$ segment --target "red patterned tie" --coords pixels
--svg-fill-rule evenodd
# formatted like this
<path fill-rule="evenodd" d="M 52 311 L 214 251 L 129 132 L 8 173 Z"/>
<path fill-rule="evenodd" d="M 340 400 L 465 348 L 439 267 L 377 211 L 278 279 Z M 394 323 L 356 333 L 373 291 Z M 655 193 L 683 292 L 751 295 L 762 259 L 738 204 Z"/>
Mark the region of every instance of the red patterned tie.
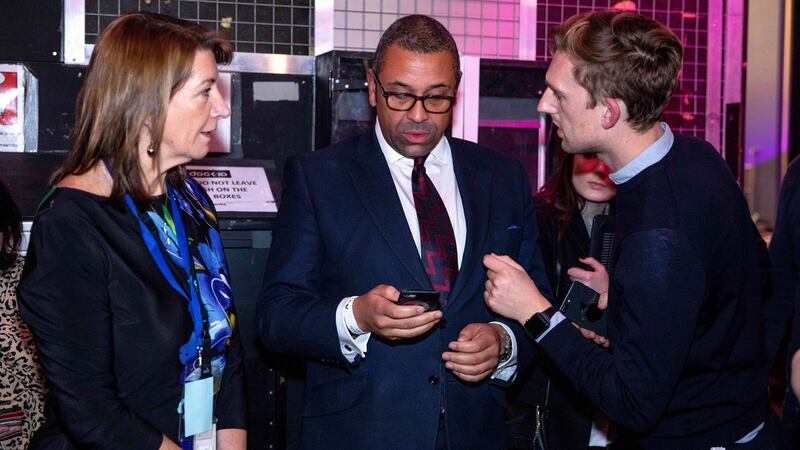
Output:
<path fill-rule="evenodd" d="M 413 196 L 419 224 L 422 261 L 425 269 L 434 289 L 440 291 L 440 300 L 443 305 L 447 304 L 448 297 L 456 278 L 458 271 L 457 249 L 453 229 L 445 205 L 427 174 L 424 165 L 427 156 L 414 158 L 414 167 L 412 173 Z"/>

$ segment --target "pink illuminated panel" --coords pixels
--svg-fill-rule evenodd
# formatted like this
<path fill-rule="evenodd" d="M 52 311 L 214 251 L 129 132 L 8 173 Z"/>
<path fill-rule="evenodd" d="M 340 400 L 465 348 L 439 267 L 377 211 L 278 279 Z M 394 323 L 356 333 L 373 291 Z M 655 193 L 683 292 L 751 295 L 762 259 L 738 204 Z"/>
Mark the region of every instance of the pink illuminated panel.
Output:
<path fill-rule="evenodd" d="M 462 54 L 487 58 L 516 59 L 519 54 L 519 21 L 520 11 L 519 0 L 430 0 L 426 1 L 410 0 L 335 0 L 334 5 L 334 45 L 338 50 L 373 51 L 380 37 L 381 32 L 399 17 L 415 13 L 430 15 L 445 25 L 453 35 Z"/>
<path fill-rule="evenodd" d="M 538 59 L 549 60 L 548 44 L 550 31 L 565 19 L 575 14 L 597 10 L 609 9 L 614 6 L 629 8 L 654 19 L 670 27 L 682 41 L 684 46 L 684 63 L 678 87 L 665 113 L 665 120 L 673 130 L 690 134 L 703 138 L 706 126 L 706 74 L 708 14 L 708 0 L 649 0 L 623 1 L 601 0 L 571 0 L 557 1 L 543 0 L 538 2 L 537 11 L 537 35 L 536 42 Z"/>

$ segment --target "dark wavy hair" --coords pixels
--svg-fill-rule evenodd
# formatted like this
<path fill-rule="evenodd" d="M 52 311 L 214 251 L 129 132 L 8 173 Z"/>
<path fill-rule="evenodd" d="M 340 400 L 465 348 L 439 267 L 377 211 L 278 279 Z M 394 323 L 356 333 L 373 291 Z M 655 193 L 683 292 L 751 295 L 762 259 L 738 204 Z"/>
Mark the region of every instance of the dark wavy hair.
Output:
<path fill-rule="evenodd" d="M 558 157 L 553 166 L 553 170 L 551 175 L 540 189 L 534 196 L 540 208 L 546 208 L 551 216 L 555 218 L 559 237 L 561 236 L 575 214 L 583 208 L 585 201 L 576 191 L 572 181 L 572 174 L 575 155 L 561 151 L 555 151 Z"/>
<path fill-rule="evenodd" d="M 5 185 L 0 180 L 0 232 L 2 235 L 0 242 L 0 273 L 9 268 L 15 261 L 17 251 L 21 242 L 22 231 L 21 222 L 21 216 L 18 208 Z"/>
<path fill-rule="evenodd" d="M 576 154 L 566 152 L 558 150 L 554 155 L 552 175 L 547 179 L 542 187 L 534 196 L 538 208 L 543 208 L 549 215 L 555 219 L 559 239 L 563 236 L 564 232 L 575 215 L 581 213 L 587 201 L 578 193 L 572 180 L 573 176 L 573 170 Z M 611 214 L 613 214 L 615 203 L 614 197 L 610 199 Z M 589 153 L 580 154 L 585 157 L 597 154 Z"/>
<path fill-rule="evenodd" d="M 451 54 L 453 71 L 457 84 L 461 79 L 460 60 L 457 46 L 450 32 L 437 20 L 423 15 L 409 15 L 397 20 L 385 30 L 376 48 L 372 69 L 375 74 L 379 75 L 383 65 L 388 48 L 393 45 L 397 45 L 401 48 L 412 52 L 426 54 L 446 51 Z"/>

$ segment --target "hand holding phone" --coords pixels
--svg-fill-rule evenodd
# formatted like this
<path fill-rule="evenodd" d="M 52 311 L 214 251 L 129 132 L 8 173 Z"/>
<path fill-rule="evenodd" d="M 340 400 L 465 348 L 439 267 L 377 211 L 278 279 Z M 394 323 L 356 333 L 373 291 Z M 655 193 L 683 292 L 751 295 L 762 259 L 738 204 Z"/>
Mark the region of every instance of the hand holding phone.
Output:
<path fill-rule="evenodd" d="M 590 288 L 580 282 L 574 281 L 571 285 L 569 290 L 565 298 L 564 315 L 573 322 L 583 328 L 589 329 L 602 336 L 606 336 L 606 316 L 603 310 L 598 308 L 599 294 Z"/>
<path fill-rule="evenodd" d="M 419 312 L 426 307 L 414 308 L 400 306 L 399 301 L 401 294 L 395 287 L 388 285 L 378 285 L 369 291 L 355 298 L 352 302 L 352 310 L 359 329 L 364 331 L 374 333 L 388 340 L 396 340 L 414 338 L 427 332 L 442 319 L 442 311 Z"/>
<path fill-rule="evenodd" d="M 435 290 L 401 290 L 397 304 L 402 305 L 411 305 L 422 306 L 426 312 L 439 309 L 439 302 L 440 292 Z"/>

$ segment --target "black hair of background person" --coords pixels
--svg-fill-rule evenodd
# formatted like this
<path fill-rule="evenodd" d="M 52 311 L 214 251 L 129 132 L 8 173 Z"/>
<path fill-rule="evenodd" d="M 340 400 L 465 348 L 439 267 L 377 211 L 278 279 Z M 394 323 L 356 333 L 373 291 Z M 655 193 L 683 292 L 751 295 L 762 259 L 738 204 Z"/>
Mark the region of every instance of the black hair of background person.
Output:
<path fill-rule="evenodd" d="M 21 242 L 21 238 L 22 234 L 20 213 L 18 208 L 5 184 L 0 179 L 0 235 L 3 235 L 0 239 L 0 272 L 4 271 L 14 263 L 17 251 Z"/>
<path fill-rule="evenodd" d="M 576 391 L 574 384 L 560 372 L 544 354 L 537 356 L 536 362 L 520 373 L 509 392 L 510 412 L 517 414 L 507 421 L 511 449 L 532 449 L 539 443 L 548 449 L 569 450 L 586 449 L 590 441 L 590 432 L 597 409 L 586 396 Z M 581 213 L 586 201 L 577 191 L 572 181 L 575 155 L 564 152 L 560 147 L 560 139 L 554 132 L 549 145 L 552 150 L 552 171 L 544 184 L 534 196 L 539 237 L 538 242 L 550 286 L 555 296 L 553 307 L 561 308 L 571 284 L 567 269 L 573 267 L 591 269 L 578 259 L 588 256 L 590 251 L 590 237 Z M 610 214 L 614 213 L 614 198 L 608 202 Z M 535 443 L 531 437 L 537 430 L 541 434 Z M 537 409 L 539 413 L 538 421 L 536 417 Z"/>
<path fill-rule="evenodd" d="M 792 372 L 791 362 L 794 354 L 800 347 L 800 315 L 797 311 L 798 303 L 798 264 L 800 253 L 800 158 L 795 158 L 788 166 L 781 187 L 775 224 L 769 247 L 769 255 L 772 265 L 771 277 L 772 287 L 771 295 L 765 297 L 765 332 L 768 355 L 773 366 L 783 364 L 784 354 L 780 352 L 788 336 L 789 341 L 785 356 L 786 381 L 789 382 Z M 779 393 L 784 395 L 781 421 L 783 426 L 783 444 L 785 448 L 797 448 L 800 444 L 800 403 L 791 388 Z"/>

